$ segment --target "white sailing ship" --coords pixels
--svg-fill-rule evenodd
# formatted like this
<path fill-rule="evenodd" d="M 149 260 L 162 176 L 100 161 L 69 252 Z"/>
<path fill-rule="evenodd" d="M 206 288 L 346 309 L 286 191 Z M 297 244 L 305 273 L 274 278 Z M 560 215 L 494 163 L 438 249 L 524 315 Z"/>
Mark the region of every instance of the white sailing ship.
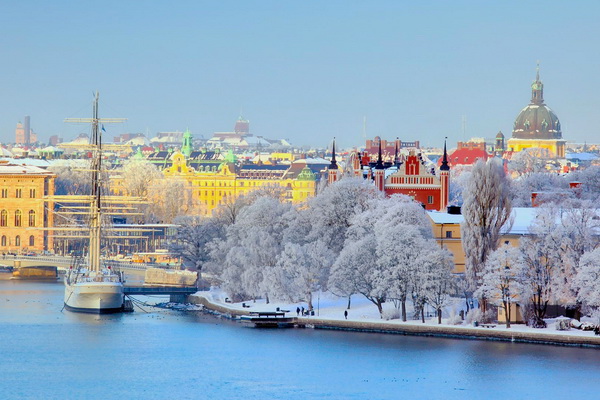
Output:
<path fill-rule="evenodd" d="M 124 299 L 122 274 L 113 270 L 109 267 L 104 267 L 101 258 L 102 214 L 102 189 L 100 180 L 102 157 L 102 132 L 99 125 L 103 122 L 98 116 L 98 93 L 96 93 L 93 108 L 93 115 L 91 119 L 78 119 L 74 122 L 92 122 L 92 139 L 89 144 L 93 155 L 91 166 L 91 191 L 89 211 L 89 244 L 87 261 L 83 264 L 73 266 L 65 276 L 65 282 L 64 304 L 66 309 L 76 312 L 95 313 L 109 313 L 122 312 L 124 308 Z M 113 119 L 105 122 L 117 122 Z"/>

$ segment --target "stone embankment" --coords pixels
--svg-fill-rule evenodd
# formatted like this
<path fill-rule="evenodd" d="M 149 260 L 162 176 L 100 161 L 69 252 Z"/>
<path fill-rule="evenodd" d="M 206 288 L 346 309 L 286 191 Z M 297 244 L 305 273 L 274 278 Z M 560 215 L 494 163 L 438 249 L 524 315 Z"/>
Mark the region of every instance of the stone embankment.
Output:
<path fill-rule="evenodd" d="M 593 336 L 572 335 L 559 333 L 513 331 L 501 329 L 475 327 L 440 325 L 428 325 L 408 324 L 395 322 L 379 321 L 334 320 L 315 317 L 295 317 L 295 325 L 299 327 L 311 327 L 317 329 L 325 329 L 394 334 L 467 339 L 490 340 L 570 346 L 589 347 L 600 347 L 600 336 Z M 201 295 L 190 296 L 190 302 L 203 305 L 205 310 L 232 318 L 251 314 L 246 310 L 241 310 L 237 308 L 214 302 Z"/>

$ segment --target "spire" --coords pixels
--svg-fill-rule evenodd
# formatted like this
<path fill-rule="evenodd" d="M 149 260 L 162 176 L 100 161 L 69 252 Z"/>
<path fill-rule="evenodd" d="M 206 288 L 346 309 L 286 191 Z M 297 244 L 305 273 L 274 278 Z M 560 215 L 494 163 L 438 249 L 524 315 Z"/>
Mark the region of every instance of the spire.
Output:
<path fill-rule="evenodd" d="M 449 171 L 450 169 L 448 162 L 447 152 L 446 143 L 447 137 L 445 137 L 444 146 L 444 150 L 442 162 L 440 167 L 440 171 Z"/>
<path fill-rule="evenodd" d="M 543 94 L 543 84 L 540 79 L 539 72 L 539 61 L 537 62 L 536 73 L 536 80 L 532 83 L 531 87 L 532 89 L 532 93 L 531 104 L 533 104 L 540 105 L 544 103 Z"/>
<path fill-rule="evenodd" d="M 332 151 L 332 155 L 331 162 L 329 166 L 330 171 L 331 170 L 335 169 L 336 170 L 338 169 L 337 162 L 335 156 L 335 138 L 334 136 Z"/>
<path fill-rule="evenodd" d="M 384 168 L 382 157 L 381 140 L 379 140 L 378 159 L 375 168 L 377 170 L 383 170 Z"/>
<path fill-rule="evenodd" d="M 395 149 L 394 164 L 397 168 L 400 164 L 400 163 L 398 155 L 398 147 L 399 139 L 398 137 L 396 138 Z"/>

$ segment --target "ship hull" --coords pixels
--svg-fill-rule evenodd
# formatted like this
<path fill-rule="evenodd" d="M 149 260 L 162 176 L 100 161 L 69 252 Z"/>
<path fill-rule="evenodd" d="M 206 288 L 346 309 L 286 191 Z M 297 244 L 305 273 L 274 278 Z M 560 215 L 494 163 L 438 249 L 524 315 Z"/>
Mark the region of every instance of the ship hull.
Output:
<path fill-rule="evenodd" d="M 65 295 L 64 300 L 65 308 L 74 312 L 91 313 L 98 314 L 123 312 L 124 298 L 122 282 L 84 282 L 71 284 L 65 283 Z"/>

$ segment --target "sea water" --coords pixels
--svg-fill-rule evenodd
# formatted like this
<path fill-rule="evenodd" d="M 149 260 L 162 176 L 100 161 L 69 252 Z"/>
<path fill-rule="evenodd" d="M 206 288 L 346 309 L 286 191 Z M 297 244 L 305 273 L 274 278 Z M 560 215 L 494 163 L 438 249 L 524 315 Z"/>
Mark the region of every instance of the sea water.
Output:
<path fill-rule="evenodd" d="M 454 399 L 475 398 L 506 399 L 567 398 L 597 398 L 600 388 L 600 350 L 594 349 L 511 343 L 303 329 L 260 329 L 196 312 L 183 312 L 144 306 L 133 313 L 101 316 L 72 313 L 62 309 L 63 287 L 60 283 L 14 281 L 0 281 L 0 399 L 312 399 Z M 161 298 L 145 298 L 146 301 L 161 302 Z"/>

